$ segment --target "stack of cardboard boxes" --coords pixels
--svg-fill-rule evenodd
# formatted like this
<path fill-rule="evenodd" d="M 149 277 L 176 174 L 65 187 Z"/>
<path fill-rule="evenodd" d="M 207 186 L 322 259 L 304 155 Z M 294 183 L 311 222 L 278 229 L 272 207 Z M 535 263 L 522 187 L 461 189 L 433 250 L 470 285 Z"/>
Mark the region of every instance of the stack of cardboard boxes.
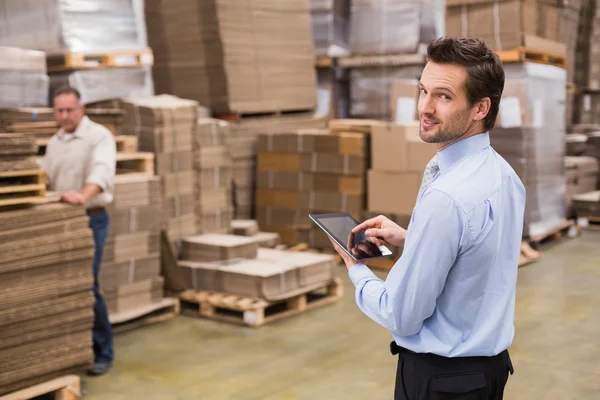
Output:
<path fill-rule="evenodd" d="M 42 106 L 47 104 L 48 98 L 49 78 L 46 71 L 46 60 L 44 52 L 11 47 L 0 47 L 0 108 L 12 108 Z"/>
<path fill-rule="evenodd" d="M 181 238 L 196 234 L 196 216 L 197 211 L 195 197 L 196 172 L 194 165 L 193 139 L 197 131 L 199 106 L 195 101 L 183 99 L 169 95 L 161 95 L 152 97 L 123 99 L 121 103 L 125 113 L 122 129 L 123 133 L 137 136 L 140 150 L 155 153 L 155 172 L 161 179 L 161 193 L 162 209 L 159 216 L 162 230 L 168 243 L 161 251 L 163 270 L 167 287 L 171 285 L 166 264 L 172 266 L 171 257 L 177 258 Z"/>
<path fill-rule="evenodd" d="M 314 248 L 331 247 L 325 235 L 315 229 L 308 217 L 308 213 L 339 212 L 348 212 L 358 220 L 364 207 L 364 179 L 368 161 L 368 151 L 366 135 L 362 133 L 352 132 L 331 133 L 326 130 L 303 130 L 294 133 L 280 134 L 264 134 L 259 136 L 258 145 L 256 206 L 257 219 L 262 230 L 277 232 L 281 235 L 283 243 L 294 245 L 302 241 Z"/>
<path fill-rule="evenodd" d="M 233 214 L 232 193 L 232 161 L 229 153 L 230 125 L 225 121 L 207 118 L 199 118 L 197 132 L 194 136 L 194 161 L 196 173 L 195 191 L 196 211 L 196 229 L 197 233 L 212 232 L 220 232 L 225 233 L 230 231 Z"/>
<path fill-rule="evenodd" d="M 136 176 L 120 175 L 115 178 L 115 192 L 114 199 L 107 209 L 111 218 L 110 231 L 106 243 L 100 277 L 100 287 L 103 293 L 108 310 L 111 315 L 143 307 L 149 304 L 156 303 L 162 299 L 163 280 L 160 274 L 160 236 L 161 220 L 157 217 L 161 214 L 162 204 L 160 185 L 160 178 L 149 176 Z"/>

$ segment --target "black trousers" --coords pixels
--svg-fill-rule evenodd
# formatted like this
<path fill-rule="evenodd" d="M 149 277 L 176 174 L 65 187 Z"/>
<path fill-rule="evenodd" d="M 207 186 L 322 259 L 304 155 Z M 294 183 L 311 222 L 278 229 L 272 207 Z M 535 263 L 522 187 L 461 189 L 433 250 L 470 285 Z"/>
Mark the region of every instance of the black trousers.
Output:
<path fill-rule="evenodd" d="M 390 346 L 392 354 L 398 354 L 398 362 L 394 400 L 444 400 L 448 399 L 457 400 L 501 400 L 509 374 L 514 372 L 508 351 L 503 352 L 496 356 L 490 357 L 469 357 L 447 358 L 432 354 L 414 353 L 399 346 L 393 341 Z"/>

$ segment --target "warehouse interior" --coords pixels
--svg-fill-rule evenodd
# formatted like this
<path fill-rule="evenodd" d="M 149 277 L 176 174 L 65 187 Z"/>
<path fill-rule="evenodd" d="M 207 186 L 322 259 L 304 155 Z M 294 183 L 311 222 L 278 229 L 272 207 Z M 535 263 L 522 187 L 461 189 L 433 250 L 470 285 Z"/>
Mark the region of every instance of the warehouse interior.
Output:
<path fill-rule="evenodd" d="M 600 0 L 173 0 L 2 0 L 0 10 L 0 400 L 149 399 L 394 399 L 398 356 L 390 354 L 390 332 L 362 313 L 344 258 L 309 214 L 346 213 L 360 223 L 382 215 L 408 232 L 427 167 L 439 148 L 421 137 L 420 80 L 427 62 L 427 45 L 443 37 L 480 38 L 501 60 L 505 77 L 496 123 L 489 136 L 491 145 L 515 172 L 526 192 L 518 259 L 513 339 L 509 351 L 515 373 L 509 376 L 504 393 L 506 399 L 600 399 L 600 293 L 600 44 Z M 366 264 L 382 281 L 399 265 L 404 245 L 388 244 L 392 256 L 370 259 Z M 69 189 L 57 182 L 81 180 L 81 188 Z M 70 132 L 65 125 L 77 119 L 78 109 L 83 117 Z"/>

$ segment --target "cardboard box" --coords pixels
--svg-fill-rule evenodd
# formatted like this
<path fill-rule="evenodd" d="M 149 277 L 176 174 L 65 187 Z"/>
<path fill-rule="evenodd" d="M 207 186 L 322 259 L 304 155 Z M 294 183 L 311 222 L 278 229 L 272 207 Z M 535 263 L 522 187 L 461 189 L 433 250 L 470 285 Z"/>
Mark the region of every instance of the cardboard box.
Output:
<path fill-rule="evenodd" d="M 257 152 L 286 153 L 326 153 L 345 154 L 357 156 L 365 156 L 366 150 L 366 139 L 364 135 L 359 133 L 347 132 L 332 133 L 327 130 L 317 129 L 302 129 L 295 133 L 273 134 L 263 134 L 258 137 L 257 146 Z"/>
<path fill-rule="evenodd" d="M 415 204 L 422 179 L 422 174 L 412 173 L 382 172 L 383 171 L 370 170 L 368 174 L 368 210 L 374 212 L 398 214 L 411 215 Z"/>
<path fill-rule="evenodd" d="M 272 189 L 298 191 L 311 191 L 336 192 L 354 195 L 359 195 L 365 192 L 363 177 L 357 176 L 341 176 L 332 174 L 328 174 L 297 172 L 259 171 L 257 174 L 257 187 L 261 188 Z"/>
<path fill-rule="evenodd" d="M 354 196 L 341 193 L 327 192 L 302 192 L 267 189 L 257 189 L 256 194 L 256 207 L 268 207 L 288 209 L 299 209 L 311 211 L 316 210 L 327 212 L 347 212 L 355 216 L 360 216 L 360 213 L 363 208 L 362 196 Z"/>
<path fill-rule="evenodd" d="M 427 143 L 423 141 L 418 137 L 407 138 L 407 154 L 408 158 L 407 165 L 407 171 L 417 173 L 423 174 L 427 165 L 437 153 L 437 148 L 435 144 Z"/>
<path fill-rule="evenodd" d="M 303 154 L 281 153 L 259 153 L 257 157 L 257 171 L 315 172 L 316 173 L 327 173 L 351 176 L 356 175 L 362 175 L 365 167 L 365 161 L 363 157 L 334 154 L 321 153 Z"/>
<path fill-rule="evenodd" d="M 398 124 L 407 124 L 419 120 L 418 111 L 419 88 L 417 79 L 407 79 L 405 80 L 396 80 L 391 83 L 390 104 L 390 108 L 392 111 L 392 121 Z"/>

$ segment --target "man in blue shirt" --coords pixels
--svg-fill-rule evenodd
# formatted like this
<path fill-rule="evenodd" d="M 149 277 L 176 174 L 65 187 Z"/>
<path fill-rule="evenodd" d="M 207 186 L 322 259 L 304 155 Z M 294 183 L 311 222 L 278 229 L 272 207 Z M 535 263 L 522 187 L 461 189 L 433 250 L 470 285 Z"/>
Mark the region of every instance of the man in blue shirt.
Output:
<path fill-rule="evenodd" d="M 501 399 L 512 366 L 507 350 L 513 339 L 516 283 L 525 203 L 524 186 L 508 163 L 490 147 L 489 133 L 494 126 L 504 85 L 504 71 L 499 57 L 480 40 L 463 38 L 441 38 L 428 46 L 428 62 L 421 76 L 419 102 L 420 136 L 425 142 L 437 144 L 438 152 L 427 166 L 407 231 L 382 216 L 365 221 L 354 229 L 354 234 L 366 228 L 366 235 L 376 244 L 404 245 L 403 253 L 384 281 L 376 277 L 367 266 L 356 262 L 334 243 L 337 251 L 343 257 L 356 290 L 356 303 L 366 315 L 390 331 L 392 335 L 391 352 L 399 355 L 394 399 Z"/>

